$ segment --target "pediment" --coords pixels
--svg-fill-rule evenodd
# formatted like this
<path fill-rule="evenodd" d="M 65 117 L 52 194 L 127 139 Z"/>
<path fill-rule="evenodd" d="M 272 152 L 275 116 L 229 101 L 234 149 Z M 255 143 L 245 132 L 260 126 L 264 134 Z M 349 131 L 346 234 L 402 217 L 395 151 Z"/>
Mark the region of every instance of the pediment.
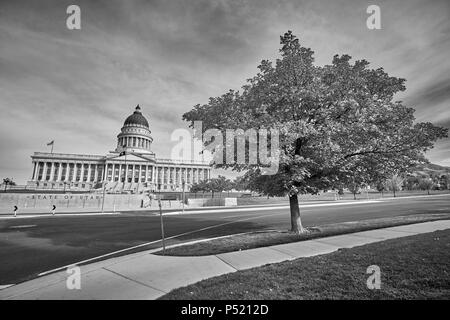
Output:
<path fill-rule="evenodd" d="M 132 154 L 127 154 L 125 155 L 121 155 L 113 156 L 108 158 L 108 161 L 133 162 L 155 162 L 151 159 L 149 159 L 143 156 Z"/>

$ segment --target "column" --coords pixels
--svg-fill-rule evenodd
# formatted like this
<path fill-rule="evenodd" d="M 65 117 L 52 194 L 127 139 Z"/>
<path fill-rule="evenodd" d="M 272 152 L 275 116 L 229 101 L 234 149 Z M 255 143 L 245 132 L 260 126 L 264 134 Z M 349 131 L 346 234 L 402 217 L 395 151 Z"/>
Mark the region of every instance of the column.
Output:
<path fill-rule="evenodd" d="M 50 174 L 49 181 L 52 181 L 53 180 L 54 170 L 54 163 L 52 160 L 50 168 Z"/>
<path fill-rule="evenodd" d="M 87 183 L 90 182 L 90 172 L 91 168 L 90 163 L 87 164 L 88 168 L 86 169 L 88 169 L 86 181 Z"/>
<path fill-rule="evenodd" d="M 59 168 L 58 172 L 57 181 L 61 181 L 62 176 L 63 164 L 62 162 L 59 162 Z"/>
<path fill-rule="evenodd" d="M 46 180 L 46 173 L 47 167 L 47 163 L 44 159 L 43 165 L 43 169 L 42 178 L 41 180 L 44 181 Z"/>
<path fill-rule="evenodd" d="M 97 164 L 95 165 L 94 178 L 94 182 L 97 182 L 98 180 L 98 174 L 99 164 Z"/>
<path fill-rule="evenodd" d="M 103 181 L 107 181 L 108 177 L 108 167 L 111 165 L 109 164 L 105 161 L 104 165 L 103 176 Z"/>
<path fill-rule="evenodd" d="M 76 181 L 77 169 L 77 163 L 75 162 L 73 162 L 73 171 L 72 182 L 75 182 Z"/>
<path fill-rule="evenodd" d="M 33 171 L 31 180 L 35 180 L 36 178 L 36 170 L 37 164 L 34 160 L 33 162 Z"/>

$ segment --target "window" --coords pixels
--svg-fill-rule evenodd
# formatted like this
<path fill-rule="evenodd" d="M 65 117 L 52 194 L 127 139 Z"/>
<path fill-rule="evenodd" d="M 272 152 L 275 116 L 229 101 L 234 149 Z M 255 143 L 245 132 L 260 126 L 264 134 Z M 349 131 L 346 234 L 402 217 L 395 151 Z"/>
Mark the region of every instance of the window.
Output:
<path fill-rule="evenodd" d="M 117 166 L 115 166 L 114 173 L 114 181 L 119 181 L 119 167 Z"/>
<path fill-rule="evenodd" d="M 61 181 L 65 181 L 66 177 L 67 168 L 67 164 L 63 163 L 65 164 L 62 164 L 62 166 L 61 171 L 62 169 L 61 176 Z"/>
<path fill-rule="evenodd" d="M 38 180 L 42 180 L 44 167 L 44 163 L 40 162 L 39 161 L 38 176 Z"/>
<path fill-rule="evenodd" d="M 99 181 L 103 180 L 103 165 L 97 165 L 97 181 Z"/>
<path fill-rule="evenodd" d="M 88 181 L 93 182 L 95 178 L 95 166 L 97 165 L 91 165 L 91 173 L 90 180 Z"/>
<path fill-rule="evenodd" d="M 145 180 L 146 174 L 147 166 L 142 166 L 141 169 L 141 182 L 145 182 L 146 178 Z"/>
<path fill-rule="evenodd" d="M 87 182 L 89 170 L 89 166 L 88 164 L 84 164 L 83 167 L 83 181 L 86 182 Z"/>
<path fill-rule="evenodd" d="M 59 163 L 55 163 L 54 166 L 53 182 L 54 180 L 55 182 L 58 178 L 59 168 L 60 164 Z"/>
<path fill-rule="evenodd" d="M 50 180 L 51 171 L 52 167 L 51 169 L 51 163 L 47 163 L 46 178 L 45 180 L 47 181 Z"/>
<path fill-rule="evenodd" d="M 77 164 L 76 167 L 76 181 L 79 182 L 81 177 L 81 168 L 82 168 L 81 164 Z"/>
<path fill-rule="evenodd" d="M 69 165 L 69 179 L 67 180 L 71 181 L 73 180 L 74 170 L 74 164 L 72 163 L 70 164 Z"/>

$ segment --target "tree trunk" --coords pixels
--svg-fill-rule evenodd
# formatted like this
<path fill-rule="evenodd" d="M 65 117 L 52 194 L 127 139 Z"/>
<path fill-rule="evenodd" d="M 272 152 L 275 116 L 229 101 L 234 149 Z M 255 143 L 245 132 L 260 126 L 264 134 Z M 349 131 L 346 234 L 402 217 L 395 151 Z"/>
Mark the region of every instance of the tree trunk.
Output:
<path fill-rule="evenodd" d="M 396 192 L 394 191 L 396 191 L 394 187 L 393 189 L 394 197 L 396 197 Z"/>
<path fill-rule="evenodd" d="M 354 197 L 354 200 L 356 200 L 356 192 L 353 193 Z"/>
<path fill-rule="evenodd" d="M 430 195 L 430 190 L 428 188 L 427 191 L 428 195 Z"/>
<path fill-rule="evenodd" d="M 298 202 L 298 197 L 295 193 L 295 195 L 289 195 L 290 208 L 291 218 L 291 231 L 297 233 L 295 234 L 300 234 L 305 232 L 306 230 L 303 228 L 300 215 L 300 210 Z"/>

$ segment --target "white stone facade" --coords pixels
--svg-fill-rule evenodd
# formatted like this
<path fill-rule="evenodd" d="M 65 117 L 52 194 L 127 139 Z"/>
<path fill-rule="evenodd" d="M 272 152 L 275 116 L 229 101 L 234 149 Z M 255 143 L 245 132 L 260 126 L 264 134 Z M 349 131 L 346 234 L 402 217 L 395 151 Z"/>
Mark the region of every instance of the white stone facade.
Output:
<path fill-rule="evenodd" d="M 146 191 L 155 191 L 159 188 L 163 191 L 182 191 L 184 181 L 186 190 L 194 183 L 210 178 L 211 167 L 208 163 L 189 161 L 176 161 L 168 159 L 157 159 L 151 149 L 151 145 L 153 141 L 147 120 L 141 115 L 139 105 L 133 114 L 127 118 L 117 138 L 117 146 L 115 150 L 104 156 L 98 155 L 68 154 L 36 152 L 32 155 L 33 170 L 31 179 L 28 183 L 28 188 L 62 190 L 103 190 L 103 185 L 108 193 L 123 192 L 129 192 L 138 193 Z"/>

